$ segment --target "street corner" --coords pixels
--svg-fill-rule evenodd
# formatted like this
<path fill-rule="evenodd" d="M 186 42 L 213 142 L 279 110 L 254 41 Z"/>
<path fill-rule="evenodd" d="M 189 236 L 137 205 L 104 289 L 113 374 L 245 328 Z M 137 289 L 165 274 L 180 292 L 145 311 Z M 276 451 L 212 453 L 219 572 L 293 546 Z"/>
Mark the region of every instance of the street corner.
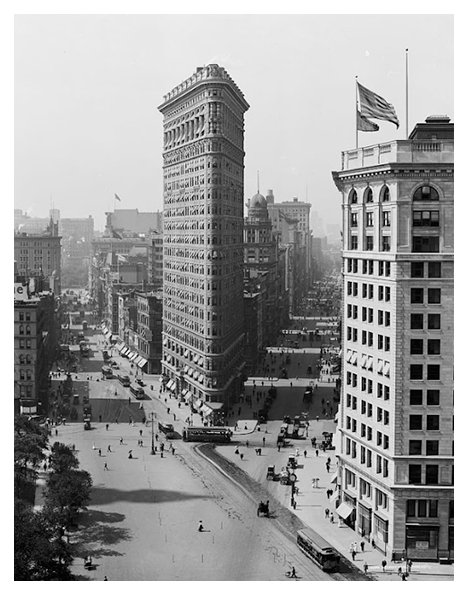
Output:
<path fill-rule="evenodd" d="M 258 423 L 256 420 L 238 420 L 234 426 L 230 428 L 233 432 L 233 437 L 246 435 L 254 433 L 257 429 Z"/>

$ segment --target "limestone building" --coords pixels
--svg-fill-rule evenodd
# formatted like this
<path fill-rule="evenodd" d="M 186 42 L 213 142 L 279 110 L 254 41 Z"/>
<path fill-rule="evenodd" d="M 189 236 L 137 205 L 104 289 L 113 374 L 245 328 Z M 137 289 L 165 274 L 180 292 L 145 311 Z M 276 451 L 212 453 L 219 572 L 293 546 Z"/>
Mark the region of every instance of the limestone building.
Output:
<path fill-rule="evenodd" d="M 164 117 L 163 163 L 164 175 L 164 207 L 163 356 L 162 367 L 175 391 L 188 391 L 201 402 L 226 402 L 239 391 L 243 364 L 243 206 L 244 184 L 244 114 L 249 106 L 239 88 L 223 67 L 212 64 L 201 68 L 166 95 L 159 109 Z"/>
<path fill-rule="evenodd" d="M 342 519 L 375 544 L 385 555 L 396 559 L 445 560 L 454 556 L 453 523 L 453 407 L 454 211 L 454 129 L 448 117 L 430 117 L 414 128 L 409 138 L 342 152 L 342 170 L 332 174 L 342 197 L 343 227 L 343 380 L 338 428 L 339 484 L 337 513 Z"/>

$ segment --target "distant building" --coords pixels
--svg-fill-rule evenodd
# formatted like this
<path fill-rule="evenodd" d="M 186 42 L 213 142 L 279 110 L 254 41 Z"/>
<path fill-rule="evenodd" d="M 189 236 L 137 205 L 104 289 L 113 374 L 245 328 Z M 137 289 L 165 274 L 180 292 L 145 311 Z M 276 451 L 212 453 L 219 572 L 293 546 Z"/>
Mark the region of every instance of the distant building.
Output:
<path fill-rule="evenodd" d="M 162 233 L 157 232 L 151 229 L 148 241 L 148 283 L 154 285 L 162 287 L 163 285 L 163 237 Z"/>
<path fill-rule="evenodd" d="M 155 230 L 161 234 L 163 230 L 162 217 L 162 212 L 141 212 L 137 209 L 115 209 L 114 212 L 106 212 L 106 231 L 110 236 L 112 231 L 123 233 L 128 232 L 132 233 L 149 235 L 150 230 Z"/>
<path fill-rule="evenodd" d="M 48 413 L 49 399 L 49 372 L 55 357 L 57 342 L 55 307 L 55 300 L 52 291 L 40 292 L 30 296 L 28 286 L 18 283 L 15 287 L 14 316 L 14 413 L 43 414 Z"/>
<path fill-rule="evenodd" d="M 94 219 L 90 216 L 87 218 L 63 218 L 58 220 L 58 227 L 59 233 L 62 237 L 62 261 L 64 266 L 69 263 L 80 263 L 89 264 L 91 254 L 92 242 L 94 238 Z"/>
<path fill-rule="evenodd" d="M 22 279 L 26 284 L 31 278 L 40 279 L 47 279 L 50 288 L 56 295 L 60 295 L 61 291 L 61 238 L 58 234 L 57 225 L 52 223 L 49 227 L 47 231 L 42 234 L 36 234 L 16 233 L 14 237 L 14 256 L 16 263 L 16 273 L 18 280 Z"/>

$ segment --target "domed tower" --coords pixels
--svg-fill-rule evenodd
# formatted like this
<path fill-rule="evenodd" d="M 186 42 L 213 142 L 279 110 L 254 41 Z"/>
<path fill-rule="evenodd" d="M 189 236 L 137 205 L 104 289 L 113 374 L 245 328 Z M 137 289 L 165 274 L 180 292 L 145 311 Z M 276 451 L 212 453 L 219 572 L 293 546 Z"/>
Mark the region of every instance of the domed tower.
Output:
<path fill-rule="evenodd" d="M 248 202 L 248 213 L 245 220 L 244 231 L 245 256 L 244 261 L 247 269 L 259 269 L 264 270 L 271 267 L 272 263 L 277 261 L 276 244 L 272 236 L 272 224 L 268 212 L 266 198 L 258 191 Z"/>

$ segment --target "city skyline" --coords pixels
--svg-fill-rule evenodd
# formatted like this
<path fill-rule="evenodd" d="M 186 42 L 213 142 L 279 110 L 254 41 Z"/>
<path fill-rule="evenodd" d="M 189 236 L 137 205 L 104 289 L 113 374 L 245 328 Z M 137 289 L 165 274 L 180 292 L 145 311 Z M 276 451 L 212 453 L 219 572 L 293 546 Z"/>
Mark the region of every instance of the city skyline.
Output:
<path fill-rule="evenodd" d="M 52 205 L 68 217 L 94 216 L 97 229 L 104 229 L 105 211 L 137 207 L 141 211 L 162 210 L 162 119 L 156 110 L 168 88 L 174 87 L 199 66 L 215 62 L 226 69 L 243 90 L 250 105 L 245 124 L 245 200 L 257 192 L 257 171 L 261 194 L 272 188 L 278 201 L 297 199 L 309 202 L 326 224 L 339 222 L 341 209 L 329 172 L 340 168 L 341 151 L 355 147 L 355 78 L 393 104 L 400 121 L 399 130 L 387 122 L 380 122 L 380 132 L 359 134 L 360 147 L 405 137 L 405 48 L 409 48 L 409 129 L 432 114 L 446 114 L 453 119 L 453 15 L 186 15 L 22 15 L 15 18 L 15 206 L 35 216 L 46 216 Z M 382 30 L 391 31 L 392 36 L 382 36 Z M 121 197 L 121 202 L 114 202 L 115 192 Z"/>

